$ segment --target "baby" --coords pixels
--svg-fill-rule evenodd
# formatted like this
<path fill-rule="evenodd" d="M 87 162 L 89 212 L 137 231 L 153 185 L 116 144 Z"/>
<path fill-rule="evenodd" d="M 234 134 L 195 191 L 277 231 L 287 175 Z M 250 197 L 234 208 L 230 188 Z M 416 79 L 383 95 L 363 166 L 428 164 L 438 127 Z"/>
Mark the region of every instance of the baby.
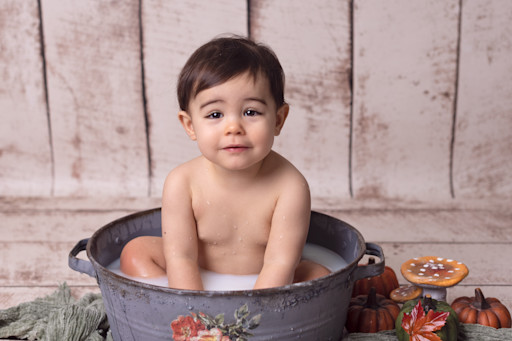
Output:
<path fill-rule="evenodd" d="M 275 287 L 312 279 L 328 274 L 329 270 L 319 264 L 300 258 L 308 231 L 310 216 L 310 194 L 307 182 L 301 173 L 286 159 L 272 150 L 274 137 L 279 135 L 287 117 L 290 106 L 284 101 L 284 73 L 276 56 L 269 48 L 242 37 L 216 38 L 195 51 L 185 65 L 179 77 L 177 93 L 181 110 L 178 117 L 188 136 L 196 142 L 202 155 L 179 166 L 170 172 L 165 181 L 162 198 L 162 237 L 139 236 L 125 246 L 121 255 L 121 270 L 129 276 L 146 277 L 168 276 L 169 287 L 179 289 L 203 290 L 200 268 L 216 272 L 242 275 L 258 274 L 254 289 Z"/>

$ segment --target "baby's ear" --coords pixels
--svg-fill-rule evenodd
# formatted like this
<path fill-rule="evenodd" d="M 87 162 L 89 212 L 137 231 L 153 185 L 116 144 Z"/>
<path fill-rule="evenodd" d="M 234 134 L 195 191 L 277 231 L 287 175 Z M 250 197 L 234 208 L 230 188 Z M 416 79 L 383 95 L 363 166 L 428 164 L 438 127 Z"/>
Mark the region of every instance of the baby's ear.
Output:
<path fill-rule="evenodd" d="M 289 106 L 286 102 L 277 110 L 276 117 L 275 136 L 279 135 L 282 128 L 288 115 L 289 110 Z"/>
<path fill-rule="evenodd" d="M 196 140 L 196 136 L 191 117 L 188 113 L 184 111 L 179 111 L 178 116 L 180 122 L 184 128 L 188 136 L 194 141 Z"/>

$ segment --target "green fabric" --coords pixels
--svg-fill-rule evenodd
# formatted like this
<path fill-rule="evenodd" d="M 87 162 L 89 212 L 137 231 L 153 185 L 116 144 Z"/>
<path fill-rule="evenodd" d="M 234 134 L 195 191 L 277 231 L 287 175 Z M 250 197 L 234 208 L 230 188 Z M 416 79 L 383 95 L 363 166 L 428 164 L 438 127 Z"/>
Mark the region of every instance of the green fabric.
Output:
<path fill-rule="evenodd" d="M 71 295 L 69 287 L 64 283 L 54 293 L 42 298 L 38 298 L 31 302 L 26 302 L 14 307 L 0 311 L 0 338 L 15 337 L 19 339 L 50 341 L 60 341 L 64 340 L 75 341 L 100 341 L 113 340 L 109 332 L 109 326 L 100 294 L 87 294 L 77 301 Z"/>
<path fill-rule="evenodd" d="M 470 341 L 499 341 L 512 340 L 512 328 L 505 328 L 497 329 L 475 324 L 461 324 L 460 327 L 459 340 Z M 343 338 L 343 341 L 362 341 L 366 340 L 387 341 L 398 341 L 394 330 L 390 331 L 384 331 L 377 333 L 369 334 L 371 333 L 355 333 L 349 334 Z"/>

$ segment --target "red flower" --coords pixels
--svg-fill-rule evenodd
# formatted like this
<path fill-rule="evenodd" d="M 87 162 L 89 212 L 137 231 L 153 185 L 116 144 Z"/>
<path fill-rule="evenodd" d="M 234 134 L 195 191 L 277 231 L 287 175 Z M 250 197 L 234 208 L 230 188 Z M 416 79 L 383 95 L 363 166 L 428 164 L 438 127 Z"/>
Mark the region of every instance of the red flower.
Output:
<path fill-rule="evenodd" d="M 177 319 L 171 322 L 171 326 L 173 333 L 173 339 L 176 341 L 190 341 L 194 337 L 198 335 L 199 331 L 206 329 L 204 325 L 199 321 L 190 316 L 183 317 L 185 316 L 180 315 Z"/>

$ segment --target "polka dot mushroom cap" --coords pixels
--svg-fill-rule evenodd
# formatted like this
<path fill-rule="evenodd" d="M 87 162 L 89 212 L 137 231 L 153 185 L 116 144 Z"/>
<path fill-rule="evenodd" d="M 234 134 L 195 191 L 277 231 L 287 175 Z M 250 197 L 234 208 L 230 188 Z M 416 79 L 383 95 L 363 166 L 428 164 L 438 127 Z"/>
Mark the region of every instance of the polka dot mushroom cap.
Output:
<path fill-rule="evenodd" d="M 401 265 L 401 272 L 405 279 L 414 284 L 425 285 L 440 287 L 450 287 L 455 285 L 465 278 L 469 272 L 465 264 L 452 259 L 430 256 L 428 256 L 410 259 Z"/>

